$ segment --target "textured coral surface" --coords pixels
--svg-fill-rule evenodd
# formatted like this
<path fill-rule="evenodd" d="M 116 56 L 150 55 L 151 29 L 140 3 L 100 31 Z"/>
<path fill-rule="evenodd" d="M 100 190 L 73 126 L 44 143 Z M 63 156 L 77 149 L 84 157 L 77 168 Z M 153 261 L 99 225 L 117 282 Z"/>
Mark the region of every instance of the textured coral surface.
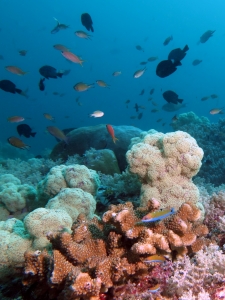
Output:
<path fill-rule="evenodd" d="M 137 288 L 140 281 L 146 282 L 143 286 L 143 292 L 159 283 L 161 288 L 165 288 L 166 281 L 164 276 L 150 276 L 155 267 L 145 262 L 147 256 L 155 253 L 165 255 L 169 258 L 184 256 L 187 252 L 192 253 L 202 248 L 207 241 L 204 237 L 208 232 L 207 227 L 198 221 L 201 212 L 192 204 L 188 203 L 183 204 L 175 214 L 158 223 L 148 224 L 140 222 L 142 217 L 150 211 L 158 210 L 158 203 L 154 200 L 148 202 L 147 206 L 134 210 L 132 203 L 128 202 L 124 205 L 111 206 L 110 210 L 105 213 L 101 221 L 96 218 L 88 221 L 82 214 L 72 226 L 72 234 L 66 231 L 59 233 L 48 232 L 48 238 L 51 242 L 53 247 L 53 256 L 46 252 L 26 252 L 25 256 L 24 295 L 24 299 L 102 299 L 101 293 L 108 297 L 118 292 L 119 288 L 128 282 Z M 163 268 L 168 271 L 168 259 Z M 147 293 L 151 298 L 151 293 Z"/>

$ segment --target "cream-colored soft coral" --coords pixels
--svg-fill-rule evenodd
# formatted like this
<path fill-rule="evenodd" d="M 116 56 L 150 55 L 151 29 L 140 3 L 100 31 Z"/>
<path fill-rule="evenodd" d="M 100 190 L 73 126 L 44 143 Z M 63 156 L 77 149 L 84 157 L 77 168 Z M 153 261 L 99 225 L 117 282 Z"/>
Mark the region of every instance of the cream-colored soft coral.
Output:
<path fill-rule="evenodd" d="M 197 174 L 201 166 L 201 160 L 203 156 L 203 150 L 198 146 L 196 141 L 188 133 L 180 131 L 165 134 L 157 132 L 146 134 L 140 142 L 133 145 L 126 155 L 130 172 L 138 174 L 142 183 L 141 194 L 141 205 L 143 206 L 153 197 L 159 200 L 161 207 L 172 207 L 179 208 L 181 204 L 187 201 L 194 203 L 197 203 L 199 196 L 198 188 L 192 183 L 192 177 Z"/>

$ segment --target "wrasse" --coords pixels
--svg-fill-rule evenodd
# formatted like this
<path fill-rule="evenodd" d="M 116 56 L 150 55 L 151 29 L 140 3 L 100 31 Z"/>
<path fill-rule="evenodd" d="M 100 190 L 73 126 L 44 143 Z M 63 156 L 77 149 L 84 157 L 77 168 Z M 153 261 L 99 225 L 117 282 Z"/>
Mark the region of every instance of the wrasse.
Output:
<path fill-rule="evenodd" d="M 175 213 L 176 212 L 174 208 L 170 209 L 161 210 L 149 213 L 145 216 L 142 218 L 141 222 L 153 222 L 162 220 L 167 217 Z"/>
<path fill-rule="evenodd" d="M 156 284 L 156 285 L 148 289 L 149 292 L 153 293 L 157 293 L 158 292 L 160 288 L 160 284 Z"/>
<path fill-rule="evenodd" d="M 146 263 L 150 263 L 157 262 L 164 263 L 162 262 L 166 261 L 165 257 L 161 255 L 152 255 L 148 257 L 147 256 L 146 260 L 143 261 Z"/>

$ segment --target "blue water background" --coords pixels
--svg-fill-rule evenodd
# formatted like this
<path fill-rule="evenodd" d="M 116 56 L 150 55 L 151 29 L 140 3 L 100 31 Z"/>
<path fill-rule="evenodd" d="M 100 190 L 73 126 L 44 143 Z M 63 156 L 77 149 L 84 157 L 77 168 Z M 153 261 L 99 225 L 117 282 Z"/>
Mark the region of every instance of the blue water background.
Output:
<path fill-rule="evenodd" d="M 80 1 L 54 1 L 44 0 L 32 1 L 5 0 L 0 2 L 0 54 L 4 56 L 4 60 L 0 60 L 0 80 L 7 79 L 13 81 L 22 90 L 29 88 L 28 92 L 29 98 L 0 91 L 1 108 L 0 113 L 0 141 L 4 143 L 8 137 L 13 135 L 18 136 L 16 129 L 17 124 L 8 123 L 6 119 L 10 116 L 19 115 L 29 118 L 22 122 L 29 124 L 37 134 L 35 138 L 27 139 L 23 137 L 23 141 L 30 145 L 32 153 L 38 154 L 45 148 L 51 148 L 56 144 L 56 140 L 51 135 L 46 133 L 46 126 L 54 125 L 61 129 L 107 123 L 114 125 L 133 125 L 145 130 L 154 129 L 164 132 L 173 131 L 169 125 L 175 113 L 193 111 L 197 114 L 206 116 L 215 123 L 222 115 L 211 116 L 208 111 L 215 107 L 223 107 L 225 93 L 224 86 L 225 52 L 224 1 L 201 0 L 195 1 L 162 0 L 152 1 L 148 0 Z M 166 59 L 171 50 L 178 47 L 182 48 L 187 44 L 190 49 L 176 72 L 167 78 L 158 78 L 155 73 L 156 66 L 160 60 Z M 188 106 L 174 113 L 161 111 L 152 114 L 151 110 L 160 107 L 166 103 L 162 96 L 162 92 L 169 89 L 174 90 Z M 63 78 L 45 80 L 46 88 L 42 93 L 37 86 L 41 77 L 38 71 L 45 63 L 59 69 L 71 69 L 71 73 Z M 95 30 L 91 41 L 78 38 L 74 33 L 77 29 L 87 31 L 81 24 L 80 15 L 87 11 L 92 17 Z M 53 44 L 63 44 L 85 60 L 83 66 L 67 62 L 60 52 L 53 48 Z M 78 82 L 92 83 L 99 79 L 103 80 L 110 84 L 110 89 L 105 89 L 98 86 L 86 92 L 78 93 L 72 88 Z M 134 80 L 133 75 L 136 70 L 143 68 L 139 63 L 146 60 L 152 56 L 158 56 L 159 60 L 147 64 L 147 72 L 140 78 Z M 24 76 L 18 76 L 10 73 L 3 68 L 8 65 L 14 65 L 30 72 Z M 209 29 L 216 30 L 213 37 L 204 44 L 197 44 L 201 35 Z M 61 31 L 55 34 L 51 34 L 51 30 L 55 27 L 56 23 L 53 17 L 57 18 L 62 24 L 70 25 L 69 29 Z M 129 117 L 137 115 L 134 108 L 135 103 L 145 106 L 142 120 L 134 120 Z M 103 118 L 91 119 L 88 115 L 96 110 L 102 110 L 105 114 Z M 148 100 L 150 88 L 155 88 L 155 92 L 152 96 L 158 107 L 153 106 Z M 43 113 L 48 113 L 55 117 L 56 123 L 44 119 Z M 204 101 L 199 100 L 214 93 L 218 94 L 219 98 Z M 163 45 L 164 40 L 172 34 L 173 39 L 167 47 Z M 202 59 L 202 63 L 196 67 L 192 66 L 193 59 Z M 23 57 L 17 52 L 22 49 L 28 50 L 27 56 Z M 113 71 L 122 71 L 122 75 L 117 77 L 112 76 Z M 65 93 L 65 97 L 53 96 L 53 92 Z M 135 45 L 140 45 L 144 48 L 144 52 L 136 50 Z M 146 89 L 144 96 L 138 96 L 142 89 Z M 128 98 L 131 102 L 126 109 L 125 102 Z M 155 122 L 160 118 L 164 118 L 161 123 Z M 75 100 L 79 96 L 80 107 Z M 162 122 L 167 122 L 163 128 Z"/>

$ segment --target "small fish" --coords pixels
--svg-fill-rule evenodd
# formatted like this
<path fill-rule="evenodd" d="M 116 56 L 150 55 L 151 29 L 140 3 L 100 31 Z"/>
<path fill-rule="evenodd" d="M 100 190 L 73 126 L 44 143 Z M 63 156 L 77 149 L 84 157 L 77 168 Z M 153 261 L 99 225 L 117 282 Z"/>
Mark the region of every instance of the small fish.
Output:
<path fill-rule="evenodd" d="M 160 78 L 164 78 L 172 74 L 177 70 L 177 66 L 181 66 L 182 65 L 180 61 L 176 61 L 172 62 L 171 60 L 162 60 L 157 66 L 156 71 L 156 75 L 160 77 Z"/>
<path fill-rule="evenodd" d="M 13 123 L 21 122 L 25 120 L 25 118 L 20 116 L 11 116 L 13 117 L 8 117 L 7 120 L 8 122 Z"/>
<path fill-rule="evenodd" d="M 0 60 L 4 60 L 4 59 L 3 55 L 0 55 Z"/>
<path fill-rule="evenodd" d="M 76 103 L 80 106 L 84 105 L 82 104 L 84 103 L 78 102 Z"/>
<path fill-rule="evenodd" d="M 192 63 L 193 66 L 195 66 L 199 65 L 202 61 L 203 60 L 195 59 Z"/>
<path fill-rule="evenodd" d="M 68 26 L 70 25 L 61 24 L 55 17 L 54 19 L 57 23 L 57 25 L 51 30 L 51 34 L 54 34 L 60 31 L 60 30 L 64 30 L 70 27 Z"/>
<path fill-rule="evenodd" d="M 161 285 L 160 287 L 160 284 L 156 284 L 156 285 L 150 288 L 148 288 L 148 291 L 152 293 L 157 293 L 160 289 Z"/>
<path fill-rule="evenodd" d="M 137 45 L 136 48 L 138 51 L 143 51 L 144 53 L 144 49 L 139 45 Z"/>
<path fill-rule="evenodd" d="M 204 42 L 208 41 L 209 38 L 213 36 L 213 33 L 217 30 L 209 30 L 205 32 L 200 38 L 200 43 L 206 43 Z"/>
<path fill-rule="evenodd" d="M 224 114 L 224 112 L 222 110 L 225 108 L 213 108 L 215 109 L 211 109 L 210 112 L 211 115 L 220 114 Z"/>
<path fill-rule="evenodd" d="M 26 56 L 26 55 L 28 51 L 26 50 L 20 50 L 18 51 L 21 56 Z"/>
<path fill-rule="evenodd" d="M 218 95 L 214 94 L 212 94 L 211 97 L 213 99 L 218 98 Z"/>
<path fill-rule="evenodd" d="M 164 46 L 168 45 L 170 42 L 171 41 L 173 40 L 172 34 L 171 36 L 167 37 L 163 43 Z"/>
<path fill-rule="evenodd" d="M 52 46 L 55 47 L 53 48 L 60 51 L 64 51 L 68 52 L 71 50 L 65 46 L 61 44 L 56 44 Z"/>
<path fill-rule="evenodd" d="M 159 105 L 155 102 L 153 100 L 152 103 L 151 101 L 152 105 L 157 106 Z"/>
<path fill-rule="evenodd" d="M 160 122 L 164 119 L 161 118 L 156 121 L 156 122 Z"/>
<path fill-rule="evenodd" d="M 114 130 L 112 126 L 109 124 L 107 124 L 106 127 L 108 132 L 112 138 L 112 139 L 115 144 L 117 140 L 118 140 L 115 136 Z"/>
<path fill-rule="evenodd" d="M 137 70 L 133 75 L 134 78 L 138 78 L 142 76 L 147 69 L 146 70 L 146 66 L 145 68 L 141 70 Z"/>
<path fill-rule="evenodd" d="M 62 97 L 67 94 L 63 93 L 62 93 L 58 96 Z"/>
<path fill-rule="evenodd" d="M 177 115 L 174 115 L 173 119 L 172 117 L 172 123 L 176 122 L 178 119 Z"/>
<path fill-rule="evenodd" d="M 81 22 L 84 27 L 85 25 L 85 27 L 88 31 L 92 30 L 90 31 L 94 32 L 93 23 L 91 16 L 87 13 L 83 13 L 81 16 Z"/>
<path fill-rule="evenodd" d="M 131 116 L 130 119 L 136 119 L 138 117 L 136 116 Z"/>
<path fill-rule="evenodd" d="M 162 126 L 165 126 L 166 124 L 167 123 L 162 123 Z"/>
<path fill-rule="evenodd" d="M 201 101 L 205 101 L 211 97 L 208 96 L 204 96 L 206 97 L 201 98 Z"/>
<path fill-rule="evenodd" d="M 142 90 L 139 95 L 143 95 L 145 91 L 145 89 L 142 89 Z"/>
<path fill-rule="evenodd" d="M 104 116 L 104 112 L 100 111 L 94 111 L 93 113 L 88 116 L 92 117 L 97 118 Z"/>
<path fill-rule="evenodd" d="M 123 73 L 120 71 L 117 71 L 113 72 L 112 76 L 116 77 L 117 76 L 121 75 Z"/>
<path fill-rule="evenodd" d="M 44 91 L 45 89 L 45 85 L 44 84 L 45 78 L 41 78 L 38 85 L 39 85 L 39 89 L 40 91 Z"/>
<path fill-rule="evenodd" d="M 140 61 L 140 65 L 145 65 L 149 62 L 142 61 L 141 63 Z"/>
<path fill-rule="evenodd" d="M 43 113 L 43 116 L 47 119 L 51 121 L 55 121 L 55 118 L 51 115 L 47 113 Z"/>
<path fill-rule="evenodd" d="M 87 84 L 82 82 L 78 82 L 80 83 L 75 84 L 73 88 L 77 91 L 80 92 L 86 91 L 91 88 L 94 88 L 94 84 Z"/>
<path fill-rule="evenodd" d="M 146 107 L 145 106 L 139 105 L 139 108 L 142 109 L 146 109 Z"/>
<path fill-rule="evenodd" d="M 139 106 L 136 102 L 134 107 L 137 113 L 139 110 Z"/>
<path fill-rule="evenodd" d="M 74 63 L 77 63 L 81 65 L 82 66 L 84 65 L 82 65 L 84 61 L 85 60 L 83 60 L 75 54 L 71 53 L 73 52 L 67 51 L 62 51 L 61 54 L 68 60 Z"/>
<path fill-rule="evenodd" d="M 75 35 L 79 37 L 80 38 L 92 40 L 91 39 L 92 36 L 87 33 L 83 31 L 75 31 Z"/>
<path fill-rule="evenodd" d="M 29 150 L 30 148 L 31 147 L 23 142 L 23 141 L 16 137 L 13 136 L 7 139 L 8 143 L 17 148 L 19 148 L 25 150 Z"/>
<path fill-rule="evenodd" d="M 152 255 L 148 257 L 143 261 L 146 263 L 151 263 L 158 262 L 162 263 L 167 260 L 165 258 L 165 257 L 161 255 Z"/>
<path fill-rule="evenodd" d="M 51 94 L 55 95 L 59 95 L 59 93 L 58 92 L 54 92 Z"/>
<path fill-rule="evenodd" d="M 58 128 L 54 126 L 49 126 L 46 128 L 49 133 L 60 140 L 60 141 L 64 141 L 67 145 L 68 143 L 68 137 L 65 135 L 63 131 Z"/>
<path fill-rule="evenodd" d="M 151 97 L 147 99 L 149 100 L 147 101 L 152 101 L 154 99 Z"/>
<path fill-rule="evenodd" d="M 138 114 L 137 118 L 140 120 L 142 118 L 143 114 L 142 112 Z"/>
<path fill-rule="evenodd" d="M 102 80 L 96 80 L 96 83 L 101 87 L 106 88 L 110 88 L 108 84 Z"/>
<path fill-rule="evenodd" d="M 29 72 L 26 72 L 15 66 L 6 66 L 5 69 L 10 72 L 17 75 L 22 76 L 28 73 Z"/>
<path fill-rule="evenodd" d="M 154 222 L 162 220 L 169 216 L 174 214 L 176 212 L 174 208 L 170 209 L 167 209 L 156 211 L 149 213 L 142 218 L 141 222 Z"/>
<path fill-rule="evenodd" d="M 153 109 L 150 111 L 154 113 L 160 111 L 157 109 Z"/>
<path fill-rule="evenodd" d="M 152 95 L 154 93 L 155 89 L 153 87 L 150 91 L 150 95 Z"/>
<path fill-rule="evenodd" d="M 129 99 L 125 101 L 126 104 L 130 103 L 130 100 Z"/>
<path fill-rule="evenodd" d="M 149 57 L 148 60 L 150 62 L 152 62 L 158 59 L 158 57 Z"/>
<path fill-rule="evenodd" d="M 22 135 L 26 137 L 26 138 L 35 137 L 36 133 L 37 132 L 32 132 L 32 128 L 29 125 L 25 124 L 21 124 L 17 126 L 17 131 L 20 136 Z"/>

